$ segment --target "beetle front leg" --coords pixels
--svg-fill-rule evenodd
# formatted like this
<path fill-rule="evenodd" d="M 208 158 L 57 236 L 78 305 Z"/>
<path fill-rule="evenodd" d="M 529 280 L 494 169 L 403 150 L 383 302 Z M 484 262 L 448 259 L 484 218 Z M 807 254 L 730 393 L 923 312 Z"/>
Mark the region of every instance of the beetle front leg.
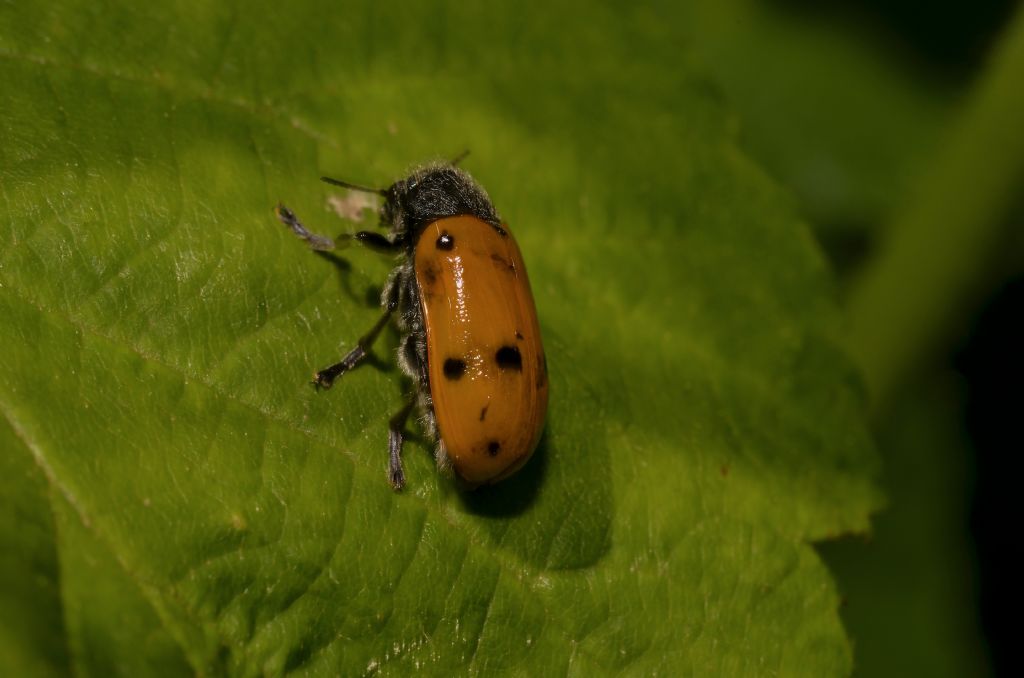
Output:
<path fill-rule="evenodd" d="M 355 240 L 369 249 L 386 254 L 395 254 L 401 251 L 405 243 L 399 239 L 392 240 L 381 234 L 369 231 L 359 231 L 353 234 L 343 234 L 334 239 L 311 232 L 302 223 L 294 212 L 282 204 L 278 204 L 274 211 L 279 220 L 288 227 L 299 237 L 308 243 L 312 250 L 326 252 L 345 246 L 349 240 Z"/>
<path fill-rule="evenodd" d="M 285 225 L 289 227 L 294 233 L 307 242 L 313 250 L 320 251 L 329 251 L 335 249 L 336 244 L 333 239 L 310 232 L 301 222 L 291 210 L 282 204 L 278 204 L 274 211 L 279 220 Z"/>

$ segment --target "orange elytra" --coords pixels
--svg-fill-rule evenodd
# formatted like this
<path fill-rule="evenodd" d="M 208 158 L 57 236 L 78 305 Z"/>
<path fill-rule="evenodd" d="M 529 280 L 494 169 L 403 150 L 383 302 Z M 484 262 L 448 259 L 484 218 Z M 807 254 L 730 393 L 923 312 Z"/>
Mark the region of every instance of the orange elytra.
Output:
<path fill-rule="evenodd" d="M 406 405 L 390 419 L 388 478 L 396 491 L 405 485 L 401 456 L 404 424 L 412 410 L 418 407 L 427 436 L 437 441 L 434 455 L 440 469 L 452 468 L 470 487 L 497 482 L 516 472 L 530 459 L 543 431 L 548 400 L 547 367 L 534 302 L 521 253 L 507 226 L 502 223 L 486 193 L 466 172 L 454 166 L 461 157 L 451 162 L 425 165 L 386 189 L 374 189 L 324 177 L 326 182 L 354 190 L 374 192 L 384 197 L 379 219 L 389 234 L 361 231 L 351 237 L 374 250 L 402 255 L 401 263 L 390 274 L 382 292 L 383 316 L 341 361 L 314 374 L 314 384 L 325 388 L 368 356 L 369 347 L 393 316 L 402 335 L 398 350 L 398 363 L 414 384 Z M 335 240 L 308 232 L 292 211 L 280 204 L 276 211 L 279 219 L 318 251 L 335 248 Z"/>

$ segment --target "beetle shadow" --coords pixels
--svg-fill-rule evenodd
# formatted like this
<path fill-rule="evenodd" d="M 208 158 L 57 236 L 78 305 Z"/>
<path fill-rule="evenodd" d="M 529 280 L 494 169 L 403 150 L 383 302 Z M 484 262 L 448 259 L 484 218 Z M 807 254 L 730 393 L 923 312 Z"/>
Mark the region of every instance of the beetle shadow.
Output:
<path fill-rule="evenodd" d="M 330 263 L 335 270 L 339 282 L 344 291 L 349 297 L 356 298 L 360 298 L 360 296 L 352 287 L 351 279 L 352 264 L 333 252 L 318 250 L 312 252 L 318 257 Z"/>
<path fill-rule="evenodd" d="M 549 460 L 548 448 L 550 444 L 546 427 L 532 456 L 525 466 L 510 477 L 494 485 L 483 485 L 474 490 L 460 488 L 459 496 L 463 507 L 469 512 L 482 517 L 497 518 L 515 517 L 523 513 L 534 504 L 548 472 Z"/>

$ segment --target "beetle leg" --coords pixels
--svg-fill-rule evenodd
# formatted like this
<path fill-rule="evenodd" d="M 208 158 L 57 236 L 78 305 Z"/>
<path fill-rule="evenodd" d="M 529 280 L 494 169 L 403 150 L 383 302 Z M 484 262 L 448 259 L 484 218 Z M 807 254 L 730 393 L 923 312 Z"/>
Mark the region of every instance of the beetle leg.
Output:
<path fill-rule="evenodd" d="M 313 233 L 308 230 L 291 210 L 282 204 L 278 204 L 274 211 L 281 222 L 288 227 L 298 236 L 307 242 L 313 250 L 320 251 L 328 251 L 333 250 L 336 246 L 335 242 L 330 238 Z"/>
<path fill-rule="evenodd" d="M 394 490 L 400 490 L 404 487 L 405 479 L 401 456 L 403 441 L 403 429 L 406 421 L 415 404 L 415 399 L 410 399 L 402 409 L 391 418 L 389 422 L 389 480 Z"/>
<path fill-rule="evenodd" d="M 315 386 L 323 388 L 330 388 L 336 379 L 356 366 L 360 362 L 367 357 L 370 348 L 390 318 L 393 308 L 389 307 L 381 317 L 367 333 L 357 341 L 357 346 L 344 356 L 341 361 L 315 373 L 313 380 Z"/>
<path fill-rule="evenodd" d="M 334 239 L 311 232 L 305 227 L 292 210 L 279 203 L 275 210 L 278 219 L 287 226 L 299 237 L 306 241 L 314 251 L 330 251 L 343 246 L 349 240 L 355 240 L 372 250 L 383 253 L 397 253 L 403 248 L 404 242 L 398 239 L 390 240 L 384 235 L 369 231 L 360 231 L 354 234 L 343 234 Z"/>
<path fill-rule="evenodd" d="M 379 233 L 368 231 L 360 231 L 351 236 L 361 244 L 372 250 L 383 253 L 388 253 L 392 254 L 397 253 L 403 248 L 404 244 L 401 240 L 390 240 L 385 236 Z"/>

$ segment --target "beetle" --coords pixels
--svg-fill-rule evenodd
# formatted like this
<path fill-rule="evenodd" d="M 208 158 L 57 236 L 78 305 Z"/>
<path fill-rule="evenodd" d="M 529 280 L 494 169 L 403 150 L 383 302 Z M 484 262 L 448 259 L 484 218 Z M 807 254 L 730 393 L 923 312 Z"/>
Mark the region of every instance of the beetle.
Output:
<path fill-rule="evenodd" d="M 383 196 L 379 224 L 388 234 L 365 230 L 338 239 L 353 239 L 372 250 L 395 255 L 397 262 L 381 292 L 382 317 L 339 362 L 315 373 L 312 383 L 325 389 L 366 358 L 375 339 L 392 319 L 401 333 L 396 362 L 413 383 L 405 404 L 389 421 L 388 478 L 395 491 L 403 488 L 406 480 L 401 458 L 405 422 L 415 408 L 427 437 L 436 442 L 434 454 L 439 470 L 453 469 L 469 487 L 498 482 L 518 471 L 533 454 L 544 428 L 548 398 L 548 373 L 535 306 L 521 252 L 507 225 L 502 222 L 484 189 L 457 164 L 464 155 L 452 161 L 425 164 L 383 190 L 321 176 L 324 183 Z M 289 208 L 280 203 L 275 210 L 279 220 L 317 251 L 328 251 L 343 243 L 309 231 Z"/>

